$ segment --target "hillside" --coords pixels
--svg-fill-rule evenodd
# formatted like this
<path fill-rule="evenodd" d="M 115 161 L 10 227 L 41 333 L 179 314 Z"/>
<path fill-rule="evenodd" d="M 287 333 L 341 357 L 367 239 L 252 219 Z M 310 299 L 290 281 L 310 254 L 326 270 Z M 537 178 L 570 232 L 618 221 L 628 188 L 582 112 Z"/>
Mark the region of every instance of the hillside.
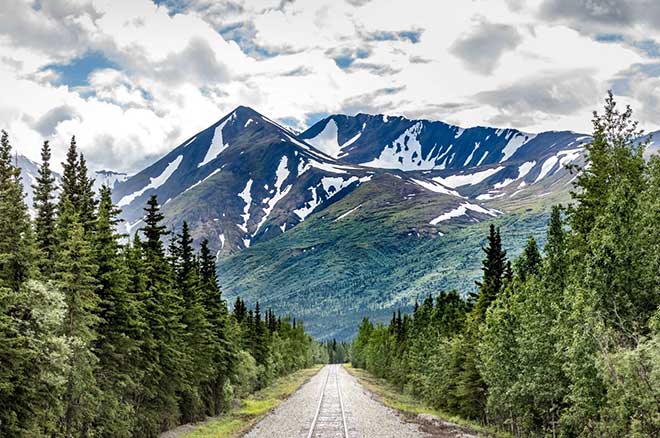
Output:
<path fill-rule="evenodd" d="M 192 136 L 151 165 L 131 176 L 113 171 L 97 171 L 96 182 L 112 185 L 114 200 L 120 208 L 129 235 L 139 230 L 145 202 L 152 194 L 159 196 L 167 228 L 178 231 L 186 220 L 196 245 L 206 238 L 218 261 L 218 271 L 228 300 L 239 296 L 303 319 L 316 336 L 349 338 L 356 318 L 366 312 L 378 318 L 387 318 L 392 309 L 411 306 L 416 298 L 441 289 L 455 289 L 467 294 L 479 274 L 481 245 L 488 224 L 494 220 L 507 233 L 511 254 L 516 254 L 529 234 L 540 238 L 550 204 L 566 201 L 574 177 L 564 165 L 584 163 L 581 144 L 590 137 L 567 131 L 530 134 L 511 129 L 479 127 L 465 129 L 442 122 L 363 114 L 354 116 L 334 115 L 323 119 L 298 135 L 249 107 L 239 107 L 204 130 Z M 37 165 L 26 160 L 24 180 L 32 181 Z"/>

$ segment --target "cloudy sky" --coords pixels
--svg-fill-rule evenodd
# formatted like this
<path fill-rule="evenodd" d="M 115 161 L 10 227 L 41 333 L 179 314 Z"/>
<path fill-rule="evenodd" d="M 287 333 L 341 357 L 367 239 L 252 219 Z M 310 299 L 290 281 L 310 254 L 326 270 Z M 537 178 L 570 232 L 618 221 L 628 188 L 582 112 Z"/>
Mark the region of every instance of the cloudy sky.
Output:
<path fill-rule="evenodd" d="M 218 119 L 237 105 L 246 105 L 299 130 L 330 113 L 385 113 L 442 120 L 463 126 L 488 125 L 534 131 L 557 129 L 589 131 L 591 111 L 599 106 L 607 89 L 613 89 L 621 102 L 631 104 L 646 130 L 660 129 L 660 4 L 653 0 L 200 0 L 2 0 L 0 15 L 0 127 L 8 130 L 17 149 L 34 160 L 43 139 L 52 140 L 55 161 L 61 160 L 70 135 L 75 134 L 92 167 L 134 171 Z"/>

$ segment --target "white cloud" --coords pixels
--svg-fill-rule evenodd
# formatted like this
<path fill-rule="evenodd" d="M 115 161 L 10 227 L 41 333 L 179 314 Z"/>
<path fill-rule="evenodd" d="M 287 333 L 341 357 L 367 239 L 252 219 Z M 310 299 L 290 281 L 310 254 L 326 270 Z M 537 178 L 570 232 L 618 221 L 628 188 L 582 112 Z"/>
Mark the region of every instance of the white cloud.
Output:
<path fill-rule="evenodd" d="M 601 101 L 606 89 L 623 76 L 630 81 L 624 100 L 638 106 L 649 129 L 657 127 L 660 94 L 657 75 L 640 73 L 630 67 L 650 62 L 649 56 L 626 41 L 597 42 L 592 28 L 584 29 L 577 25 L 584 8 L 558 14 L 550 1 L 496 1 L 488 0 L 441 2 L 409 0 L 405 6 L 386 0 L 358 1 L 302 0 L 294 2 L 275 0 L 171 0 L 172 10 L 145 0 L 39 0 L 7 0 L 0 11 L 0 76 L 4 94 L 0 106 L 0 127 L 9 129 L 16 145 L 31 158 L 36 158 L 44 135 L 50 136 L 56 161 L 61 160 L 68 138 L 75 133 L 92 166 L 132 171 L 209 125 L 237 105 L 248 105 L 272 117 L 297 119 L 299 127 L 310 114 L 361 111 L 384 112 L 442 119 L 467 126 L 490 123 L 520 127 L 528 131 L 547 129 L 589 130 L 591 110 Z M 46 66 L 68 62 L 90 51 L 101 53 L 114 65 L 92 71 L 84 86 L 66 87 L 66 75 Z M 632 17 L 632 29 L 648 28 L 660 6 L 647 5 L 652 10 L 644 20 Z M 618 28 L 609 20 L 609 30 Z"/>

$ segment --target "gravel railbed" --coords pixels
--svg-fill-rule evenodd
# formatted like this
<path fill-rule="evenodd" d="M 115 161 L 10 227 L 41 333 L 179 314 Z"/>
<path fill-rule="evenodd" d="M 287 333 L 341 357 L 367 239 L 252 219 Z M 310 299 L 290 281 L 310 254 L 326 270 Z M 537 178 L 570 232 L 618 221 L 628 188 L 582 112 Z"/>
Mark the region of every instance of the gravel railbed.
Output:
<path fill-rule="evenodd" d="M 349 434 L 349 438 L 429 438 L 433 436 L 420 431 L 419 425 L 403 421 L 396 412 L 373 399 L 370 395 L 354 377 L 349 374 L 340 366 L 336 366 Z M 270 414 L 263 418 L 245 437 L 250 438 L 306 438 L 315 414 L 322 388 L 331 366 L 326 366 L 316 375 Z"/>

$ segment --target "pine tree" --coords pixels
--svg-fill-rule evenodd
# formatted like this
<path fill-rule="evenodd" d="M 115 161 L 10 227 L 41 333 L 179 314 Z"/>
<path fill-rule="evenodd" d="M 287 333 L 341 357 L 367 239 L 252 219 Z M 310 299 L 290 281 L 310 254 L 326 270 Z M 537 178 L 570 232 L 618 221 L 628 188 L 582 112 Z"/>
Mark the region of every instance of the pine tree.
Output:
<path fill-rule="evenodd" d="M 63 172 L 62 175 L 62 184 L 58 208 L 60 215 L 62 212 L 62 207 L 64 203 L 68 201 L 73 211 L 77 211 L 79 204 L 78 196 L 79 180 L 78 176 L 79 172 L 78 154 L 75 137 L 74 135 L 71 140 L 70 145 L 67 151 L 66 161 L 62 163 Z"/>
<path fill-rule="evenodd" d="M 35 185 L 33 185 L 33 203 L 36 214 L 35 217 L 35 234 L 37 246 L 40 252 L 39 265 L 42 274 L 49 276 L 52 274 L 55 255 L 56 240 L 55 237 L 55 203 L 53 202 L 55 198 L 55 178 L 50 168 L 51 151 L 48 141 L 44 141 L 41 151 L 41 163 Z"/>
<path fill-rule="evenodd" d="M 99 281 L 98 295 L 100 299 L 97 313 L 99 317 L 98 336 L 95 349 L 99 360 L 97 379 L 102 392 L 102 400 L 103 408 L 96 419 L 97 430 L 100 436 L 108 437 L 131 437 L 135 421 L 133 407 L 139 388 L 138 384 L 142 374 L 139 358 L 140 345 L 144 329 L 140 312 L 141 308 L 136 295 L 129 292 L 129 270 L 119 244 L 121 237 L 116 231 L 120 210 L 113 205 L 111 198 L 111 191 L 106 185 L 100 188 L 100 199 L 94 234 L 94 256 L 98 269 L 96 277 Z"/>
<path fill-rule="evenodd" d="M 63 292 L 67 306 L 67 311 L 64 324 L 64 333 L 70 340 L 71 355 L 69 372 L 64 400 L 65 408 L 64 413 L 60 420 L 60 432 L 67 437 L 88 434 L 98 407 L 99 393 L 94 373 L 98 362 L 91 345 L 97 338 L 96 329 L 100 320 L 97 315 L 98 298 L 96 294 L 97 284 L 95 277 L 97 271 L 90 245 L 85 238 L 83 226 L 77 221 L 77 216 L 68 217 L 70 210 L 67 199 L 58 223 L 60 237 L 58 247 L 54 278 L 59 289 Z"/>
<path fill-rule="evenodd" d="M 208 242 L 205 238 L 202 242 L 200 250 L 200 286 L 203 304 L 213 336 L 213 362 L 215 367 L 213 377 L 209 383 L 206 394 L 207 404 L 209 408 L 208 414 L 216 416 L 226 407 L 226 401 L 224 395 L 224 387 L 238 359 L 238 352 L 236 346 L 235 331 L 230 323 L 227 307 L 219 288 L 214 259 L 208 247 Z"/>
<path fill-rule="evenodd" d="M 202 294 L 198 263 L 194 256 L 193 243 L 187 222 L 183 222 L 181 233 L 176 235 L 172 245 L 172 252 L 173 268 L 176 275 L 176 287 L 183 304 L 183 310 L 182 321 L 185 326 L 184 344 L 185 348 L 182 353 L 186 355 L 187 369 L 186 387 L 182 393 L 181 408 L 184 422 L 190 422 L 203 418 L 206 413 L 203 398 L 203 392 L 212 378 L 213 342 L 212 327 L 207 318 Z"/>
<path fill-rule="evenodd" d="M 542 259 L 536 242 L 534 238 L 530 236 L 523 252 L 516 262 L 516 272 L 520 280 L 525 281 L 529 275 L 538 275 L 541 269 Z"/>
<path fill-rule="evenodd" d="M 34 239 L 20 179 L 20 170 L 13 164 L 11 148 L 7 132 L 2 130 L 0 145 L 0 287 L 8 287 L 16 292 L 33 272 L 35 255 Z"/>
<path fill-rule="evenodd" d="M 486 255 L 482 264 L 483 278 L 481 282 L 477 283 L 479 287 L 479 293 L 475 307 L 476 315 L 479 320 L 483 320 L 486 312 L 489 306 L 496 298 L 502 288 L 504 275 L 506 268 L 506 253 L 502 248 L 500 232 L 492 223 L 489 230 L 488 243 L 487 247 L 482 249 Z"/>
<path fill-rule="evenodd" d="M 174 426 L 179 415 L 179 393 L 185 386 L 187 363 L 187 357 L 182 353 L 184 328 L 181 318 L 183 311 L 183 304 L 174 287 L 174 275 L 164 253 L 162 237 L 168 234 L 165 227 L 161 224 L 163 217 L 155 194 L 149 200 L 145 209 L 144 226 L 141 231 L 145 239 L 142 243 L 144 263 L 145 294 L 143 299 L 144 309 L 144 317 L 147 327 L 146 341 L 142 344 L 142 353 L 148 366 L 146 370 L 142 389 L 147 393 L 138 410 L 138 434 L 142 436 L 156 436 L 165 428 Z"/>
<path fill-rule="evenodd" d="M 87 166 L 83 153 L 80 153 L 77 165 L 76 186 L 77 198 L 78 200 L 76 205 L 80 221 L 83 225 L 86 232 L 92 231 L 94 227 L 95 214 L 95 210 L 97 202 L 94 198 L 94 192 L 93 188 L 94 184 L 94 179 L 89 178 Z"/>
<path fill-rule="evenodd" d="M 543 272 L 544 281 L 547 287 L 555 293 L 559 293 L 564 290 L 566 279 L 567 258 L 568 256 L 566 249 L 566 232 L 564 231 L 561 216 L 561 206 L 553 206 L 547 232 L 547 241 L 544 248 L 545 258 Z"/>

